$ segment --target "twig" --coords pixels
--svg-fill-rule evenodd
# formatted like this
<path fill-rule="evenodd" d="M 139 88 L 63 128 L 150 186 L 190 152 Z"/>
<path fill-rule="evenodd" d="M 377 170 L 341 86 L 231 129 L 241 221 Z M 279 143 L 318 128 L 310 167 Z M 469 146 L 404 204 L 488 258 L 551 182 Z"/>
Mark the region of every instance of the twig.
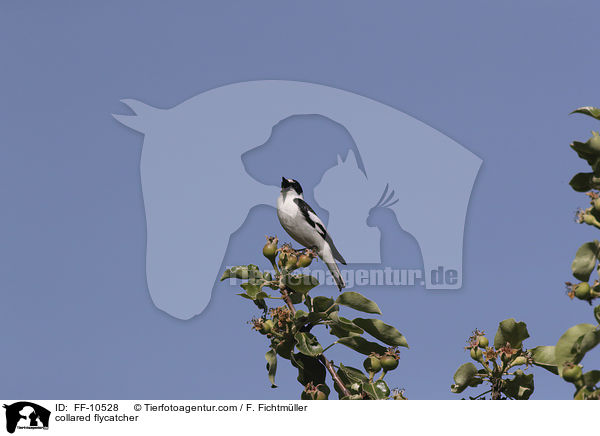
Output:
<path fill-rule="evenodd" d="M 289 308 L 293 316 L 294 314 L 295 316 L 296 310 L 290 298 L 288 293 L 287 288 L 283 288 L 285 289 L 280 290 L 283 299 Z"/>
<path fill-rule="evenodd" d="M 344 397 L 351 395 L 347 388 L 339 377 L 334 368 L 332 363 L 326 358 L 324 354 L 318 356 L 319 361 L 323 364 L 330 374 L 334 382 L 342 393 Z M 284 289 L 280 289 L 281 294 L 283 299 L 286 303 L 290 310 L 293 315 L 295 315 L 296 311 L 294 306 L 289 296 L 288 292 L 287 287 L 282 288 Z"/>
<path fill-rule="evenodd" d="M 335 370 L 332 363 L 322 354 L 319 357 L 319 359 L 329 372 L 332 378 L 342 393 L 344 397 L 352 395 L 350 393 L 341 380 Z"/>
<path fill-rule="evenodd" d="M 498 379 L 492 381 L 491 398 L 493 400 L 500 400 L 501 398 L 502 379 L 498 377 Z"/>

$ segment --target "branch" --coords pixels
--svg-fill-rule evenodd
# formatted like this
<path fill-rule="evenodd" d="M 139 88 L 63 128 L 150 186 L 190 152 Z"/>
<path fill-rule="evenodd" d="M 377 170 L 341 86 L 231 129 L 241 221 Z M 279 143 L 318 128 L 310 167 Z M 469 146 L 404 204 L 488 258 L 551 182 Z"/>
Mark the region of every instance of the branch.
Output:
<path fill-rule="evenodd" d="M 343 394 L 343 396 L 350 396 L 350 393 L 341 380 L 335 370 L 332 363 L 322 354 L 319 357 L 319 361 L 326 367 L 335 383 Z"/>
<path fill-rule="evenodd" d="M 287 288 L 285 288 L 280 290 L 283 299 L 289 308 L 293 316 L 294 314 L 295 316 L 296 311 L 294 306 L 290 298 L 288 293 Z"/>
<path fill-rule="evenodd" d="M 344 396 L 350 396 L 350 393 L 342 381 L 339 377 L 334 368 L 332 363 L 326 358 L 324 354 L 321 354 L 318 358 L 319 360 L 325 367 L 329 372 L 334 382 L 338 387 Z M 282 288 L 284 289 L 280 289 L 281 294 L 283 299 L 289 308 L 292 314 L 295 315 L 296 311 L 294 306 L 290 298 L 286 287 Z"/>
<path fill-rule="evenodd" d="M 501 399 L 502 379 L 500 378 L 492 381 L 491 398 L 493 400 L 499 400 Z"/>

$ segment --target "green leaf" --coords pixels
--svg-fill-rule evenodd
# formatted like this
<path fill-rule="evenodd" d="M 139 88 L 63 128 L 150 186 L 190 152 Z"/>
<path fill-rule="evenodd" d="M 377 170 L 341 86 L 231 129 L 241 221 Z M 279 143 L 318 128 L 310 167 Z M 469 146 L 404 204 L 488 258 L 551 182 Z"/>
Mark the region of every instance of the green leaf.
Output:
<path fill-rule="evenodd" d="M 324 319 L 328 318 L 328 314 L 324 312 L 310 312 L 308 315 L 308 321 L 314 324 L 315 324 L 319 322 Z"/>
<path fill-rule="evenodd" d="M 586 192 L 592 189 L 592 181 L 593 173 L 578 173 L 570 180 L 569 185 L 577 192 Z"/>
<path fill-rule="evenodd" d="M 330 325 L 330 334 L 331 334 L 338 337 L 338 338 L 342 338 L 355 336 L 359 336 L 361 334 L 355 332 L 349 331 L 342 328 L 337 325 L 333 324 L 334 325 Z"/>
<path fill-rule="evenodd" d="M 319 343 L 316 337 L 310 333 L 300 332 L 301 333 L 296 333 L 294 337 L 296 342 L 296 346 L 301 353 L 310 356 L 314 357 L 319 355 L 323 353 L 323 348 Z"/>
<path fill-rule="evenodd" d="M 363 329 L 356 325 L 348 319 L 343 317 L 340 317 L 338 312 L 332 312 L 328 317 L 331 323 L 330 324 L 347 331 L 359 334 L 363 334 Z"/>
<path fill-rule="evenodd" d="M 466 389 L 472 381 L 477 374 L 477 370 L 474 364 L 469 362 L 464 364 L 459 367 L 455 373 L 453 378 L 455 383 L 451 387 L 451 391 L 454 393 L 460 393 Z"/>
<path fill-rule="evenodd" d="M 400 346 L 409 348 L 406 339 L 397 329 L 390 325 L 386 324 L 380 320 L 374 319 L 355 318 L 352 322 L 377 339 L 391 346 Z"/>
<path fill-rule="evenodd" d="M 525 322 L 516 322 L 514 318 L 511 318 L 500 322 L 494 341 L 494 346 L 497 350 L 510 342 L 511 347 L 518 349 L 522 346 L 522 341 L 530 336 L 529 335 Z"/>
<path fill-rule="evenodd" d="M 385 354 L 386 348 L 376 343 L 368 341 L 360 336 L 351 336 L 349 337 L 344 337 L 340 338 L 337 342 L 346 346 L 362 354 L 367 355 L 371 354 L 373 352 L 380 354 Z"/>
<path fill-rule="evenodd" d="M 261 285 L 264 281 L 259 282 L 261 283 L 252 282 L 248 281 L 250 282 L 242 283 L 240 286 L 245 290 L 247 295 L 252 299 L 262 298 L 257 296 L 260 292 L 266 296 L 267 294 L 261 291 Z"/>
<path fill-rule="evenodd" d="M 317 296 L 312 299 L 312 310 L 315 312 L 331 312 L 337 310 L 334 300 L 330 298 L 322 296 Z"/>
<path fill-rule="evenodd" d="M 577 141 L 573 141 L 570 145 L 573 150 L 577 153 L 578 157 L 587 161 L 590 166 L 594 167 L 597 161 L 597 154 L 590 149 L 589 142 L 584 143 Z M 597 171 L 594 171 L 594 175 L 598 176 L 597 175 Z"/>
<path fill-rule="evenodd" d="M 583 336 L 580 346 L 580 351 L 583 355 L 596 346 L 600 343 L 600 331 L 597 325 L 594 330 L 590 331 Z"/>
<path fill-rule="evenodd" d="M 476 387 L 481 384 L 483 383 L 483 379 L 478 376 L 477 376 L 473 378 L 469 384 L 469 387 Z M 479 372 L 478 370 L 478 374 L 482 374 Z"/>
<path fill-rule="evenodd" d="M 305 297 L 304 303 L 310 312 L 311 310 L 312 312 L 312 299 L 308 293 Z"/>
<path fill-rule="evenodd" d="M 234 278 L 247 279 L 248 277 L 248 271 L 247 267 L 241 266 L 235 266 L 228 269 L 226 269 L 220 279 L 220 281 L 222 281 L 229 278 Z"/>
<path fill-rule="evenodd" d="M 292 291 L 289 295 L 291 303 L 294 304 L 299 304 L 303 301 L 304 297 L 304 294 L 297 292 Z"/>
<path fill-rule="evenodd" d="M 245 282 L 240 285 L 246 292 L 249 296 L 253 296 L 257 294 L 257 293 L 261 291 L 261 284 L 263 283 L 249 282 Z"/>
<path fill-rule="evenodd" d="M 509 397 L 518 400 L 527 400 L 532 394 L 534 390 L 534 378 L 533 374 L 515 374 L 514 378 L 505 381 L 502 391 Z"/>
<path fill-rule="evenodd" d="M 582 157 L 581 155 L 588 157 L 591 157 L 593 154 L 591 150 L 590 151 L 589 143 L 587 142 L 573 141 L 570 145 L 571 148 L 576 152 L 581 154 L 580 157 Z"/>
<path fill-rule="evenodd" d="M 591 389 L 595 387 L 595 385 L 599 383 L 600 381 L 600 371 L 598 370 L 592 370 L 583 374 L 584 385 Z"/>
<path fill-rule="evenodd" d="M 257 299 L 253 301 L 256 306 L 260 309 L 266 312 L 268 308 L 264 300 L 265 299 Z M 242 296 L 244 295 L 240 294 L 238 295 L 242 295 Z"/>
<path fill-rule="evenodd" d="M 585 386 L 578 390 L 574 396 L 574 400 L 585 400 L 588 394 L 589 395 L 591 393 L 587 388 L 586 386 Z"/>
<path fill-rule="evenodd" d="M 390 394 L 390 390 L 387 384 L 384 380 L 381 379 L 374 382 L 375 389 L 380 397 L 380 399 L 386 399 L 388 398 Z"/>
<path fill-rule="evenodd" d="M 275 378 L 277 367 L 277 361 L 276 352 L 271 348 L 265 355 L 267 362 L 267 366 L 268 376 L 271 383 L 271 388 L 276 388 L 275 382 Z"/>
<path fill-rule="evenodd" d="M 249 279 L 257 279 L 263 280 L 263 276 L 262 274 L 256 265 L 251 264 L 246 266 L 235 266 L 225 270 L 219 281 L 222 281 L 228 278 Z"/>
<path fill-rule="evenodd" d="M 356 310 L 368 313 L 382 314 L 380 310 L 376 303 L 370 300 L 358 293 L 349 291 L 351 292 L 344 292 L 337 298 L 336 303 L 352 308 Z"/>
<path fill-rule="evenodd" d="M 377 382 L 371 383 L 363 383 L 362 386 L 363 391 L 368 394 L 371 399 L 376 400 L 384 400 L 388 398 L 390 391 L 387 385 L 384 380 L 378 380 Z"/>
<path fill-rule="evenodd" d="M 310 382 L 315 386 L 325 383 L 326 375 L 325 367 L 319 362 L 318 358 L 299 353 L 296 353 L 291 356 L 291 362 L 298 370 L 298 376 L 297 378 L 298 382 L 305 386 Z"/>
<path fill-rule="evenodd" d="M 572 266 L 572 272 L 574 277 L 582 281 L 588 281 L 591 273 L 595 267 L 600 246 L 598 241 L 594 240 L 593 242 L 588 242 L 582 245 L 577 251 Z"/>
<path fill-rule="evenodd" d="M 592 188 L 597 188 L 599 180 L 600 172 L 600 137 L 597 132 L 592 132 L 593 136 L 588 141 L 584 143 L 577 141 L 573 141 L 570 145 L 573 150 L 575 150 L 579 157 L 586 160 L 593 170 L 593 176 L 588 178 L 583 172 L 579 180 L 573 184 L 581 183 L 581 188 L 578 190 L 583 190 L 587 184 Z"/>
<path fill-rule="evenodd" d="M 337 371 L 344 384 L 348 383 L 349 384 L 356 382 L 362 383 L 368 381 L 368 378 L 361 370 L 341 364 L 339 370 Z"/>
<path fill-rule="evenodd" d="M 297 309 L 295 315 L 294 314 L 295 319 L 298 319 L 302 317 L 308 317 L 308 313 L 300 309 Z"/>
<path fill-rule="evenodd" d="M 300 274 L 296 275 L 288 275 L 285 281 L 287 286 L 297 292 L 304 294 L 308 293 L 311 289 L 319 285 L 319 281 L 314 277 L 309 275 Z"/>
<path fill-rule="evenodd" d="M 353 393 L 357 393 L 352 388 L 353 384 L 359 387 L 364 382 L 368 382 L 368 377 L 361 371 L 355 368 L 351 367 L 347 367 L 340 363 L 337 373 L 344 386 L 349 389 Z M 343 397 L 343 394 L 335 382 L 334 384 L 334 388 L 338 394 L 340 399 L 348 399 L 347 397 Z"/>
<path fill-rule="evenodd" d="M 555 352 L 555 346 L 539 346 L 529 350 L 532 356 L 533 364 L 541 367 L 555 374 L 558 374 L 558 366 L 556 361 Z"/>
<path fill-rule="evenodd" d="M 265 271 L 263 272 L 262 273 L 262 279 L 264 279 L 266 281 L 273 281 L 273 279 L 272 275 L 269 271 Z"/>
<path fill-rule="evenodd" d="M 579 363 L 583 358 L 586 352 L 600 342 L 600 334 L 596 330 L 596 326 L 589 324 L 578 324 L 568 329 L 559 339 L 555 347 L 555 354 L 557 367 L 560 375 L 562 375 L 563 366 L 567 362 L 571 362 L 575 364 Z"/>
<path fill-rule="evenodd" d="M 596 320 L 600 325 L 600 305 L 599 305 L 594 308 L 594 315 Z"/>
<path fill-rule="evenodd" d="M 283 341 L 278 344 L 275 348 L 276 351 L 278 355 L 286 359 L 290 360 L 291 358 L 291 354 L 294 348 L 295 342 L 295 341 L 290 338 Z"/>
<path fill-rule="evenodd" d="M 571 114 L 578 113 L 582 114 L 587 115 L 596 119 L 600 120 L 600 108 L 598 108 L 590 106 L 585 106 L 587 107 L 581 107 L 571 112 Z"/>

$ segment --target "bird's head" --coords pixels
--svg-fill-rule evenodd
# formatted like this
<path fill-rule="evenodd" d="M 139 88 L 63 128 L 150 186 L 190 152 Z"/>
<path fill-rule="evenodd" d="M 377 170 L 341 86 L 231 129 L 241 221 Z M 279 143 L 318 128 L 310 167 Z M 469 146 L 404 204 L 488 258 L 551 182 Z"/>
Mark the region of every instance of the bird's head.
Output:
<path fill-rule="evenodd" d="M 395 197 L 395 192 L 393 189 L 388 195 L 389 184 L 386 184 L 384 191 L 376 205 L 370 209 L 369 214 L 367 218 L 367 225 L 370 227 L 376 227 L 376 216 L 378 211 L 389 209 L 400 200 Z"/>
<path fill-rule="evenodd" d="M 282 177 L 281 188 L 281 192 L 283 193 L 290 192 L 294 192 L 298 195 L 302 195 L 303 191 L 301 186 L 298 181 L 297 181 L 293 179 L 288 179 L 284 177 Z"/>

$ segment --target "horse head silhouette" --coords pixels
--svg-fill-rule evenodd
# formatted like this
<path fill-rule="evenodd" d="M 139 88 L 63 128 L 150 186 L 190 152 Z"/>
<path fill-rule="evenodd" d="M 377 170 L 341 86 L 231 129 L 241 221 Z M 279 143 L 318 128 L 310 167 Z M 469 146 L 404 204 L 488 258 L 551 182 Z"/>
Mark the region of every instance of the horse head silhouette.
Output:
<path fill-rule="evenodd" d="M 250 208 L 260 204 L 274 204 L 279 189 L 256 182 L 246 174 L 240 157 L 243 153 L 266 142 L 275 124 L 294 115 L 321 115 L 345 127 L 355 143 L 366 171 L 368 198 L 373 202 L 388 183 L 395 188 L 400 202 L 390 207 L 399 212 L 398 205 L 402 205 L 401 215 L 397 214 L 403 228 L 416 238 L 423 254 L 427 288 L 457 289 L 461 287 L 463 230 L 470 193 L 482 160 L 434 129 L 391 107 L 353 93 L 317 84 L 280 80 L 266 80 L 231 84 L 210 90 L 167 110 L 157 109 L 134 100 L 123 100 L 137 115 L 113 115 L 119 122 L 145 135 L 140 166 L 147 230 L 146 274 L 149 291 L 156 306 L 177 318 L 186 319 L 202 312 L 208 304 L 231 234 L 243 224 Z M 341 221 L 344 213 L 330 222 L 341 230 L 331 229 L 337 244 L 349 262 L 360 262 L 345 254 L 354 242 L 344 235 L 354 226 L 342 226 Z M 427 273 L 441 266 L 458 271 L 458 280 L 451 284 L 434 284 Z M 362 202 L 364 198 L 350 195 L 346 202 Z M 373 234 L 363 222 L 361 229 L 365 235 Z M 212 254 L 208 257 L 203 250 L 211 246 Z M 439 209 L 444 211 L 444 218 L 439 220 Z M 365 252 L 375 253 L 375 244 Z M 325 200 L 326 192 L 322 188 L 321 196 Z M 351 208 L 338 202 L 336 206 Z"/>

